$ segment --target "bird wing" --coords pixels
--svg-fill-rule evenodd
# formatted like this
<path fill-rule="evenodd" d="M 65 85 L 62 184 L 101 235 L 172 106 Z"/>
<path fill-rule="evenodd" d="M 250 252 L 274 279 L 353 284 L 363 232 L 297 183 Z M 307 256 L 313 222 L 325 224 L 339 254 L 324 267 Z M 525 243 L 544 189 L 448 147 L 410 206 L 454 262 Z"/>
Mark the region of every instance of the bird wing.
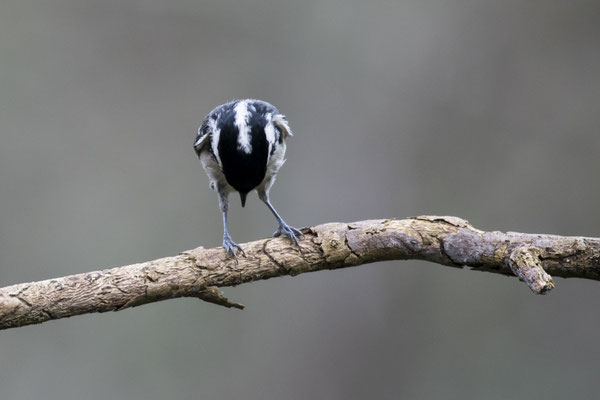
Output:
<path fill-rule="evenodd" d="M 201 149 L 207 141 L 209 139 L 210 135 L 211 134 L 207 133 L 203 135 L 198 135 L 195 143 L 194 146 L 197 150 Z"/>
<path fill-rule="evenodd" d="M 289 124 L 287 120 L 284 115 L 280 114 L 276 114 L 273 118 L 272 120 L 273 122 L 282 133 L 284 137 L 284 139 L 288 137 L 289 136 L 293 136 L 293 134 L 289 126 Z"/>
<path fill-rule="evenodd" d="M 194 147 L 197 153 L 199 154 L 202 149 L 205 145 L 206 144 L 210 142 L 211 132 L 210 126 L 206 123 L 206 119 L 198 130 L 198 135 L 197 133 L 195 144 L 194 142 Z"/>

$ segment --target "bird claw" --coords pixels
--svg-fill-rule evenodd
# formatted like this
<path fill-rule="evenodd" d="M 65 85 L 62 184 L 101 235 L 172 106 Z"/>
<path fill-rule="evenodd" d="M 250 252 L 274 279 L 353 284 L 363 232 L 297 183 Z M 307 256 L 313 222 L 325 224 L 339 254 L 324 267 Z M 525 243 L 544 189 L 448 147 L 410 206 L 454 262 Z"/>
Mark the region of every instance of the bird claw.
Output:
<path fill-rule="evenodd" d="M 225 235 L 223 238 L 223 246 L 226 252 L 226 254 L 231 254 L 236 260 L 237 262 L 237 257 L 235 249 L 237 248 L 242 254 L 244 257 L 246 256 L 244 251 L 241 246 L 234 242 L 229 235 Z"/>
<path fill-rule="evenodd" d="M 281 224 L 276 232 L 274 232 L 273 237 L 278 237 L 284 235 L 288 237 L 299 246 L 299 242 L 297 237 L 304 237 L 303 233 L 299 230 L 284 223 L 282 224 Z"/>

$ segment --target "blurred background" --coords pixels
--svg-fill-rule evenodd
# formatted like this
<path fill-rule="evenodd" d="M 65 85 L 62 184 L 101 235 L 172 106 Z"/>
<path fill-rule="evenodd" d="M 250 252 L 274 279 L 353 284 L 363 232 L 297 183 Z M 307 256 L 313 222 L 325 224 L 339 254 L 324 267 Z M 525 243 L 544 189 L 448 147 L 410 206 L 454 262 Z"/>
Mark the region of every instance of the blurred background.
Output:
<path fill-rule="evenodd" d="M 214 107 L 235 98 L 254 97 L 274 103 L 288 118 L 295 135 L 288 144 L 288 159 L 270 196 L 287 223 L 299 227 L 328 222 L 433 214 L 462 216 L 480 229 L 599 237 L 600 159 L 600 5 L 596 0 L 464 1 L 348 1 L 333 0 L 279 1 L 3 0 L 0 13 L 0 286 L 152 260 L 198 246 L 219 247 L 222 238 L 221 213 L 192 145 L 200 121 Z M 88 315 L 0 332 L 0 397 L 4 399 L 302 399 L 311 398 L 442 399 L 591 398 L 597 396 L 599 282 L 557 279 L 557 288 L 546 296 L 536 296 L 518 279 L 418 262 L 387 262 L 348 269 L 275 279 L 224 290 L 229 297 L 248 306 L 244 311 L 230 310 L 193 299 L 176 299 L 115 313 Z M 253 193 L 244 210 L 233 196 L 229 232 L 240 243 L 265 237 L 275 231 L 275 219 Z"/>

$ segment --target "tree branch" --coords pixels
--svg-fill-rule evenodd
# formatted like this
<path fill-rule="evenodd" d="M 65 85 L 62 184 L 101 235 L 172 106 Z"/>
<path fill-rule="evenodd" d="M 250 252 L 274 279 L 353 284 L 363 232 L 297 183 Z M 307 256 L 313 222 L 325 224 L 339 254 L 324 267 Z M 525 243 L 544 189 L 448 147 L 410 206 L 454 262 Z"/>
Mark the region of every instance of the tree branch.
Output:
<path fill-rule="evenodd" d="M 286 238 L 270 238 L 243 244 L 246 257 L 240 256 L 238 262 L 226 255 L 222 248 L 205 249 L 201 247 L 173 256 L 143 263 L 42 281 L 9 286 L 0 289 L 0 329 L 22 326 L 86 313 L 114 311 L 175 297 L 194 297 L 227 307 L 244 308 L 241 304 L 230 302 L 217 288 L 237 285 L 248 282 L 327 269 L 336 269 L 386 260 L 420 259 L 454 267 L 468 266 L 473 269 L 520 277 L 535 293 L 543 294 L 555 287 L 551 276 L 572 277 L 600 280 L 600 238 L 568 237 L 538 234 L 486 232 L 475 229 L 464 220 L 456 217 L 419 216 L 403 220 L 394 219 L 361 221 L 353 223 L 331 223 L 303 229 L 305 237 L 300 241 L 301 251 Z"/>

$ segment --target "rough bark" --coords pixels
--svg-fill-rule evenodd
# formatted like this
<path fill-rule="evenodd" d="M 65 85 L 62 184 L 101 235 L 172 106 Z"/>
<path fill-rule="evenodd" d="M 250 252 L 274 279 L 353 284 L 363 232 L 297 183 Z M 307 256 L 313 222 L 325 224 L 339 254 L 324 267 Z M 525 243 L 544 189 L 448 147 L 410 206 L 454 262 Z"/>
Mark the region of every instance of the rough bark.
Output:
<path fill-rule="evenodd" d="M 300 249 L 285 238 L 269 238 L 244 244 L 245 257 L 240 255 L 238 262 L 226 255 L 222 248 L 205 249 L 201 247 L 174 256 L 137 264 L 36 282 L 19 284 L 0 289 L 0 329 L 22 326 L 86 313 L 114 311 L 175 297 L 194 297 L 227 307 L 244 308 L 241 304 L 231 302 L 224 297 L 218 288 L 264 279 L 327 269 L 336 269 L 387 260 L 419 259 L 454 267 L 468 266 L 473 269 L 515 276 L 524 281 L 536 293 L 542 294 L 555 287 L 551 276 L 574 277 L 600 280 L 600 238 L 568 237 L 538 234 L 486 232 L 475 229 L 464 220 L 456 217 L 419 216 L 407 219 L 368 220 L 351 223 L 331 223 L 303 229 L 304 237 L 300 242 Z"/>

